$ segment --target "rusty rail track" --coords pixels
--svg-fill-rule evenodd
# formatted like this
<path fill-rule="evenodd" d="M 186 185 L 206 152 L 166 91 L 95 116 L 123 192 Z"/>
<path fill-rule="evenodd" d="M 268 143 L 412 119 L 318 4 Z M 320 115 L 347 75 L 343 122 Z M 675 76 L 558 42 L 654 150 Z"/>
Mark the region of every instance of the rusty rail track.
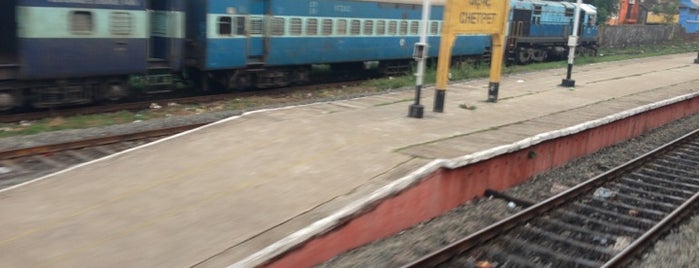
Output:
<path fill-rule="evenodd" d="M 274 89 L 228 93 L 210 94 L 206 95 L 169 98 L 155 98 L 138 101 L 121 103 L 99 104 L 82 107 L 68 108 L 63 108 L 7 114 L 0 114 L 0 123 L 14 123 L 22 121 L 32 121 L 52 117 L 65 117 L 123 111 L 136 111 L 148 109 L 153 102 L 164 103 L 190 104 L 209 103 L 217 101 L 234 99 L 239 98 L 248 98 L 262 96 L 274 96 L 287 94 L 298 91 L 308 91 L 317 90 L 323 88 L 331 88 L 358 84 L 365 80 L 347 80 L 345 81 L 305 85 Z"/>
<path fill-rule="evenodd" d="M 88 139 L 63 143 L 16 149 L 0 152 L 0 189 L 11 186 L 76 165 L 93 160 L 164 137 L 173 135 L 205 125 L 206 123 L 196 124 L 118 135 Z"/>
<path fill-rule="evenodd" d="M 659 148 L 520 212 L 430 254 L 403 267 L 472 266 L 478 264 L 486 266 L 508 267 L 620 267 L 628 264 L 664 234 L 692 213 L 697 213 L 694 209 L 699 203 L 699 129 Z"/>

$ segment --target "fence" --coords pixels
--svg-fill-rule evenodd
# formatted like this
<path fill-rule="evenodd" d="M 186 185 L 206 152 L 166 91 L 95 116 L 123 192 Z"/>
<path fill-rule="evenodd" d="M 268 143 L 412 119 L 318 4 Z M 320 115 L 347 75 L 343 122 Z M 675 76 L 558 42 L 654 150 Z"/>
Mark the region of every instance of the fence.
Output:
<path fill-rule="evenodd" d="M 599 29 L 599 44 L 601 47 L 614 48 L 622 48 L 632 46 L 638 46 L 667 43 L 671 41 L 680 39 L 685 37 L 685 32 L 679 24 L 672 24 L 668 25 L 629 25 L 601 26 Z"/>

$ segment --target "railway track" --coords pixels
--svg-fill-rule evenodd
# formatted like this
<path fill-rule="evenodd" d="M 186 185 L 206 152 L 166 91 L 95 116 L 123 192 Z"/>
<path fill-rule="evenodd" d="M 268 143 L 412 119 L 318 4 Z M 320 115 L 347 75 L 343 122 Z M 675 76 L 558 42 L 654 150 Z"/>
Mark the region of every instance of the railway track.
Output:
<path fill-rule="evenodd" d="M 119 135 L 55 144 L 11 150 L 0 152 L 0 189 L 9 187 L 83 163 L 97 159 L 131 148 L 165 137 L 199 127 L 206 124 L 194 124 L 183 126 Z"/>
<path fill-rule="evenodd" d="M 662 235 L 695 211 L 699 198 L 699 129 L 647 154 L 628 162 L 562 193 L 530 207 L 508 218 L 498 222 L 409 264 L 404 267 L 619 267 L 627 264 L 655 242 Z"/>
<path fill-rule="evenodd" d="M 22 121 L 31 121 L 54 117 L 66 117 L 122 111 L 135 111 L 149 109 L 152 103 L 165 103 L 192 104 L 209 103 L 226 100 L 251 98 L 256 97 L 271 97 L 288 95 L 294 92 L 310 92 L 315 90 L 350 86 L 359 84 L 366 79 L 341 79 L 335 78 L 340 81 L 316 83 L 309 85 L 304 85 L 275 89 L 212 94 L 196 96 L 190 96 L 163 98 L 146 98 L 142 100 L 120 103 L 99 104 L 79 107 L 70 107 L 45 110 L 23 112 L 4 114 L 0 114 L 0 123 L 14 123 Z"/>

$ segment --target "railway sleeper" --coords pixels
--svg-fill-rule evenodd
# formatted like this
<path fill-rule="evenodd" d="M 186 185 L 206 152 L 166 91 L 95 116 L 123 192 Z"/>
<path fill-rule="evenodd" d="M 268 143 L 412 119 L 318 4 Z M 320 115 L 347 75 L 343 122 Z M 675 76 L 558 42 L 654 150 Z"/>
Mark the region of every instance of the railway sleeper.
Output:
<path fill-rule="evenodd" d="M 647 229 L 652 227 L 656 222 L 645 218 L 634 216 L 629 216 L 628 213 L 621 213 L 614 211 L 587 204 L 577 202 L 573 204 L 578 212 L 582 214 L 593 215 L 597 214 L 599 215 L 603 215 L 607 217 L 615 217 L 619 219 L 624 224 Z"/>
<path fill-rule="evenodd" d="M 643 187 L 644 190 L 649 191 L 662 192 L 668 195 L 675 196 L 682 198 L 688 198 L 692 196 L 694 192 L 683 190 L 685 189 L 679 189 L 671 187 L 667 187 L 662 185 L 658 185 L 651 182 L 643 181 L 645 180 L 637 178 L 634 176 L 628 176 L 628 175 L 621 178 L 620 181 L 625 184 L 630 184 L 635 186 L 628 186 L 633 187 L 639 186 Z"/>
<path fill-rule="evenodd" d="M 543 229 L 560 231 L 562 236 L 579 241 L 596 245 L 607 247 L 615 244 L 618 237 L 612 234 L 604 233 L 594 230 L 584 228 L 574 223 L 573 224 L 562 221 L 560 219 L 549 217 L 544 217 L 531 221 L 530 223 Z"/>
<path fill-rule="evenodd" d="M 633 195 L 643 198 L 654 200 L 671 204 L 679 205 L 685 202 L 687 198 L 682 198 L 674 195 L 668 194 L 664 194 L 657 191 L 651 191 L 639 188 L 640 187 L 631 187 L 627 185 L 623 184 L 616 184 L 617 189 L 621 192 L 628 193 L 626 194 Z"/>
<path fill-rule="evenodd" d="M 602 264 L 596 261 L 577 256 L 572 256 L 577 251 L 565 251 L 565 249 L 559 249 L 559 251 L 546 247 L 533 244 L 519 238 L 508 235 L 504 235 L 501 239 L 509 256 L 520 256 L 520 258 L 531 261 L 529 265 L 541 266 L 542 267 L 549 265 L 552 267 L 598 267 Z"/>
<path fill-rule="evenodd" d="M 551 215 L 561 219 L 561 220 L 570 224 L 584 225 L 589 229 L 599 230 L 609 234 L 626 236 L 637 237 L 643 234 L 644 230 L 633 227 L 620 225 L 613 222 L 608 221 L 608 219 L 597 219 L 589 217 L 589 215 L 581 215 L 570 211 L 560 210 L 553 211 Z"/>
<path fill-rule="evenodd" d="M 553 242 L 550 247 L 554 249 L 559 248 L 569 248 L 576 251 L 587 251 L 586 258 L 594 260 L 600 260 L 607 259 L 613 256 L 614 252 L 608 247 L 603 247 L 595 244 L 569 239 L 556 233 L 530 225 L 526 225 L 518 229 L 522 237 L 529 241 L 540 239 Z"/>

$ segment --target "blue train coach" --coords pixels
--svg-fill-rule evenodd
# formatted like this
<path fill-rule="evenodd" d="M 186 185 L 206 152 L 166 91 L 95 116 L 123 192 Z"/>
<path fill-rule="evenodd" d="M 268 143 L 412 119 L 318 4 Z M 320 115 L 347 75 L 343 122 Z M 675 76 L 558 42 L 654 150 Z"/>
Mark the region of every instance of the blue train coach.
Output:
<path fill-rule="evenodd" d="M 128 79 L 134 75 L 146 75 L 153 70 L 166 69 L 165 74 L 179 69 L 182 64 L 184 45 L 184 0 L 2 0 L 0 4 L 1 20 L 0 41 L 0 109 L 5 110 L 28 102 L 35 107 L 50 107 L 88 103 L 101 99 L 118 99 L 129 95 Z"/>
<path fill-rule="evenodd" d="M 378 61 L 380 69 L 387 72 L 408 69 L 412 60 L 413 46 L 419 39 L 419 30 L 422 8 L 420 0 L 300 0 L 296 1 L 278 0 L 208 0 L 203 3 L 190 3 L 187 30 L 187 36 L 190 41 L 187 61 L 191 66 L 219 83 L 231 88 L 284 86 L 296 82 L 307 81 L 311 64 L 329 64 L 334 68 L 361 68 L 366 61 Z M 453 53 L 455 57 L 482 55 L 490 46 L 490 37 L 482 34 L 457 37 Z M 441 29 L 441 19 L 444 13 L 443 1 L 432 1 L 434 4 L 429 25 L 430 56 L 437 56 Z"/>

